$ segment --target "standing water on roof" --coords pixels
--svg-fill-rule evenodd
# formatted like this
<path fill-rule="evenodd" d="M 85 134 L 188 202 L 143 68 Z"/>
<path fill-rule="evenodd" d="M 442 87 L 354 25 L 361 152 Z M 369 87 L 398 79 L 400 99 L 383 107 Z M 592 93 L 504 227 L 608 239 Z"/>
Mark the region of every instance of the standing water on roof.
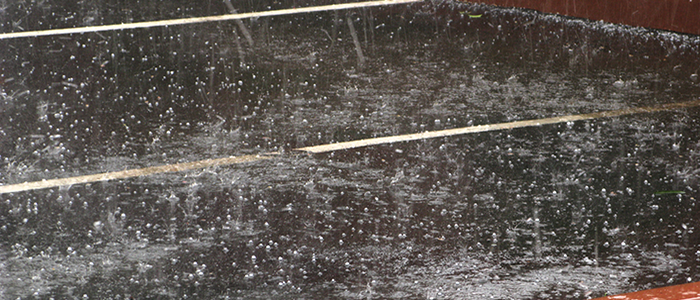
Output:
<path fill-rule="evenodd" d="M 383 145 L 315 155 L 291 150 L 300 147 L 435 130 L 545 118 L 698 100 L 700 38 L 487 6 L 440 1 L 417 4 L 333 11 L 196 24 L 0 40 L 0 183 L 4 185 L 249 154 L 277 152 L 268 160 L 0 195 L 0 299 L 78 298 L 89 299 L 247 299 L 332 298 L 355 299 L 582 299 L 700 280 L 699 218 L 700 108 L 689 108 Z M 107 1 L 2 3 L 0 31 L 11 32 L 138 22 L 321 5 L 333 1 L 200 1 L 195 4 Z"/>

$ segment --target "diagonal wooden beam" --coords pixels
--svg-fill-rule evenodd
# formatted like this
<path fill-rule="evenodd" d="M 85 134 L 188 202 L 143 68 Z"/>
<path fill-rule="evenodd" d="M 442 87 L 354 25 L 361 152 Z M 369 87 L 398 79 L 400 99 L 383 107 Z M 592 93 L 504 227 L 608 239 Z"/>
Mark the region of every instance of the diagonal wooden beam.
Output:
<path fill-rule="evenodd" d="M 518 121 L 504 123 L 481 125 L 451 129 L 393 136 L 374 138 L 352 141 L 299 148 L 294 150 L 315 153 L 320 153 L 364 147 L 375 145 L 385 144 L 451 136 L 508 129 L 529 127 L 568 122 L 618 116 L 641 113 L 655 112 L 687 107 L 700 106 L 700 100 L 669 104 L 650 107 L 632 108 L 594 113 L 547 118 L 541 119 Z"/>
<path fill-rule="evenodd" d="M 83 33 L 146 28 L 181 25 L 210 22 L 236 20 L 251 18 L 278 16 L 307 13 L 372 7 L 420 2 L 424 0 L 380 0 L 378 1 L 370 1 L 328 5 L 277 10 L 212 16 L 165 20 L 120 24 L 94 26 L 46 30 L 5 33 L 0 34 L 0 40 L 7 39 L 47 36 L 73 34 L 85 34 Z"/>
<path fill-rule="evenodd" d="M 368 139 L 306 147 L 292 149 L 296 151 L 318 154 L 378 145 L 467 134 L 546 125 L 560 123 L 621 116 L 625 115 L 656 112 L 682 108 L 695 107 L 700 106 L 700 99 L 695 101 L 667 104 L 649 107 L 632 108 L 585 114 L 501 123 L 496 124 L 482 125 L 451 129 Z M 163 173 L 184 171 L 203 168 L 252 162 L 273 158 L 280 153 L 273 152 L 264 154 L 236 156 L 214 159 L 209 159 L 191 162 L 166 165 L 104 173 L 63 178 L 60 178 L 6 185 L 0 185 L 0 194 L 19 192 L 63 186 L 137 177 Z"/>

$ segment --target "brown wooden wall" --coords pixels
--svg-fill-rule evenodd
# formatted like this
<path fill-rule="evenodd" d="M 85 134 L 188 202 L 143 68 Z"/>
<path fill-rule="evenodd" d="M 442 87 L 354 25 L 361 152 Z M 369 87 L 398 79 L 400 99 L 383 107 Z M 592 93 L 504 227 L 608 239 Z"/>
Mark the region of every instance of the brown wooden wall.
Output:
<path fill-rule="evenodd" d="M 614 23 L 669 30 L 673 31 L 700 35 L 700 0 L 469 0 L 465 2 L 484 3 L 507 7 L 519 7 L 532 9 L 544 12 L 553 13 Z"/>

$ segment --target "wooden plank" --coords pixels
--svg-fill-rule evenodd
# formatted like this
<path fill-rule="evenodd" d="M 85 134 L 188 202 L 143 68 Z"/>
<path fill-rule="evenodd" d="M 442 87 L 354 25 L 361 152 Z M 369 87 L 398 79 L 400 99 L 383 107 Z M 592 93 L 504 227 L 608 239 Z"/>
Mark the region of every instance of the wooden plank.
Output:
<path fill-rule="evenodd" d="M 693 101 L 667 104 L 650 107 L 632 108 L 586 114 L 575 115 L 492 124 L 410 134 L 375 138 L 314 146 L 292 149 L 297 151 L 317 154 L 385 144 L 458 135 L 481 132 L 486 132 L 543 125 L 611 117 L 641 113 L 657 112 L 674 109 L 700 106 L 700 99 Z M 145 176 L 162 173 L 174 172 L 251 162 L 272 158 L 280 153 L 274 152 L 265 154 L 237 156 L 158 166 L 95 174 L 52 179 L 14 184 L 0 185 L 0 194 L 10 193 L 96 182 Z"/>
<path fill-rule="evenodd" d="M 646 290 L 624 294 L 604 297 L 593 299 L 594 300 L 700 300 L 700 282 L 693 283 L 689 283 L 660 288 Z"/>
<path fill-rule="evenodd" d="M 146 28 L 193 24 L 198 23 L 247 19 L 249 18 L 268 17 L 297 14 L 350 9 L 413 3 L 423 1 L 421 0 L 379 0 L 375 1 L 358 2 L 328 5 L 266 11 L 245 13 L 231 14 L 189 18 L 143 22 L 120 24 L 93 26 L 73 28 L 68 28 L 34 31 L 30 31 L 7 33 L 0 33 L 0 40 L 6 39 L 74 34 L 82 34 L 92 32 L 96 32 Z"/>

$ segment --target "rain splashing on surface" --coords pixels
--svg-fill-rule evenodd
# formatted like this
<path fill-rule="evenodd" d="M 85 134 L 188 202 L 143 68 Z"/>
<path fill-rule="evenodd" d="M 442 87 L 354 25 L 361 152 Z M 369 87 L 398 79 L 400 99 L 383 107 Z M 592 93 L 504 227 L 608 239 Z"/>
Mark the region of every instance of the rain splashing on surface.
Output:
<path fill-rule="evenodd" d="M 290 149 L 352 140 L 698 100 L 698 37 L 537 14 L 533 12 L 437 0 L 430 3 L 145 29 L 67 35 L 2 41 L 0 95 L 0 183 L 7 184 L 278 151 L 278 155 L 256 162 L 0 195 L 0 298 L 58 298 L 129 299 L 156 298 L 175 299 L 286 298 L 581 299 L 699 280 L 696 226 L 700 154 L 697 107 L 398 143 L 307 156 Z M 83 1 L 68 7 L 42 2 L 8 5 L 1 11 L 3 32 L 145 21 L 222 14 L 232 11 L 223 1 L 206 1 L 193 5 Z M 239 13 L 287 8 L 281 1 L 229 1 Z M 296 1 L 297 6 L 328 4 L 324 1 Z"/>

